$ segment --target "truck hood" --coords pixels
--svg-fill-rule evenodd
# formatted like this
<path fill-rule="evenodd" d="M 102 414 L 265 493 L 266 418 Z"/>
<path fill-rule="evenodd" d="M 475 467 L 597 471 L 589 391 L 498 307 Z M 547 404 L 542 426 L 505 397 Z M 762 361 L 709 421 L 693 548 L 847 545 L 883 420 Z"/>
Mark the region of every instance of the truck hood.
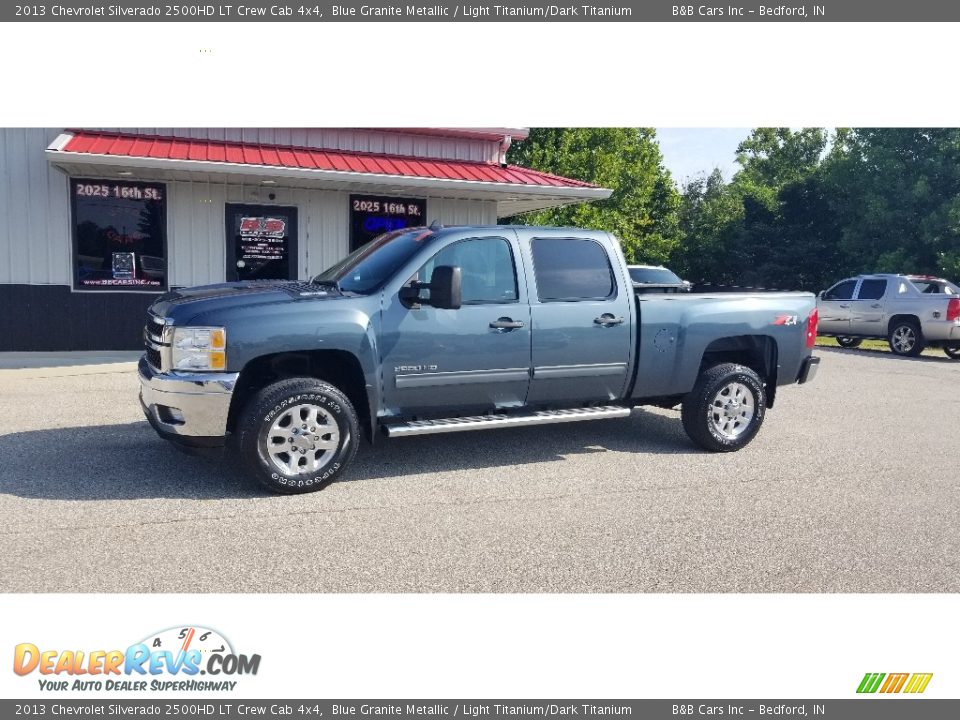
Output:
<path fill-rule="evenodd" d="M 189 323 L 192 318 L 208 312 L 254 305 L 295 301 L 301 299 L 320 299 L 342 297 L 335 288 L 310 283 L 305 281 L 274 280 L 234 282 L 200 286 L 173 290 L 159 297 L 150 307 L 151 312 L 160 317 L 172 318 L 175 324 Z"/>

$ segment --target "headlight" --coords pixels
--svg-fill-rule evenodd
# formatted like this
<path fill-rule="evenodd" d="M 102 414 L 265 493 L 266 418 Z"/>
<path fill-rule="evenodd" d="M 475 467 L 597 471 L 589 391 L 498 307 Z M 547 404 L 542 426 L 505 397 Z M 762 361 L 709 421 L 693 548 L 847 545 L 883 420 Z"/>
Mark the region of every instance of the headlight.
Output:
<path fill-rule="evenodd" d="M 224 370 L 226 366 L 225 354 L 226 340 L 226 332 L 224 327 L 176 327 L 173 334 L 172 353 L 172 365 L 174 370 L 197 370 L 220 371 Z"/>

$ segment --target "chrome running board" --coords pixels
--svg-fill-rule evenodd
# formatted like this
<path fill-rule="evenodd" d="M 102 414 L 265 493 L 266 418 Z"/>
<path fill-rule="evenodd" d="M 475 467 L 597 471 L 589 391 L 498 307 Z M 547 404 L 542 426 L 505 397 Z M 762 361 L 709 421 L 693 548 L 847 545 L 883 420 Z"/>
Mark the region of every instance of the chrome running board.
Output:
<path fill-rule="evenodd" d="M 544 411 L 514 415 L 493 415 L 413 421 L 385 425 L 386 434 L 390 437 L 399 437 L 487 429 L 493 429 L 613 418 L 628 417 L 631 412 L 630 408 L 615 406 L 594 407 Z"/>

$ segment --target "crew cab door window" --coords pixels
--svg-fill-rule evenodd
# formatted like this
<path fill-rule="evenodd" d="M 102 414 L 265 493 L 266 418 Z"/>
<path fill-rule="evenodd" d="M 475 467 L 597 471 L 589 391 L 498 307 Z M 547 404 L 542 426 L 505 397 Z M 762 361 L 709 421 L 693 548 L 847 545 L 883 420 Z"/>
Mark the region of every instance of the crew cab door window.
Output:
<path fill-rule="evenodd" d="M 864 279 L 861 284 L 857 295 L 857 299 L 862 300 L 878 300 L 883 298 L 886 292 L 887 282 L 885 279 Z"/>
<path fill-rule="evenodd" d="M 841 300 L 848 300 L 852 299 L 857 282 L 856 280 L 846 280 L 834 286 L 824 293 L 823 299 L 828 301 Z"/>
<path fill-rule="evenodd" d="M 488 304 L 517 302 L 518 296 L 515 266 L 510 244 L 503 238 L 479 238 L 456 242 L 444 248 L 425 264 L 419 273 L 420 281 L 430 283 L 435 266 L 457 266 L 461 268 L 463 304 Z"/>
<path fill-rule="evenodd" d="M 611 265 L 604 248 L 596 241 L 585 239 L 549 239 L 533 239 L 531 247 L 539 300 L 543 302 L 602 300 L 614 297 L 616 293 L 616 285 Z"/>

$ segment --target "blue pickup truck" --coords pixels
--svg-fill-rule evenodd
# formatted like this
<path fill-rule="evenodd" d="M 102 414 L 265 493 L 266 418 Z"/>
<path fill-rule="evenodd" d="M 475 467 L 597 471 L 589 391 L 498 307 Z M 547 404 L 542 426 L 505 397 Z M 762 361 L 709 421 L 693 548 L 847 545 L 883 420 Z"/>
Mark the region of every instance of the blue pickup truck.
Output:
<path fill-rule="evenodd" d="M 448 227 L 411 228 L 382 235 L 309 281 L 248 281 L 175 290 L 160 297 L 151 307 L 144 333 L 146 352 L 139 364 L 141 406 L 157 433 L 188 451 L 208 451 L 228 447 L 249 474 L 274 492 L 299 493 L 320 489 L 347 469 L 362 440 L 487 429 L 624 417 L 636 406 L 680 407 L 683 425 L 692 441 L 711 451 L 737 451 L 756 435 L 780 385 L 810 382 L 819 360 L 812 355 L 817 325 L 816 298 L 808 293 L 643 294 L 635 291 L 618 239 L 603 231 L 521 226 Z"/>

